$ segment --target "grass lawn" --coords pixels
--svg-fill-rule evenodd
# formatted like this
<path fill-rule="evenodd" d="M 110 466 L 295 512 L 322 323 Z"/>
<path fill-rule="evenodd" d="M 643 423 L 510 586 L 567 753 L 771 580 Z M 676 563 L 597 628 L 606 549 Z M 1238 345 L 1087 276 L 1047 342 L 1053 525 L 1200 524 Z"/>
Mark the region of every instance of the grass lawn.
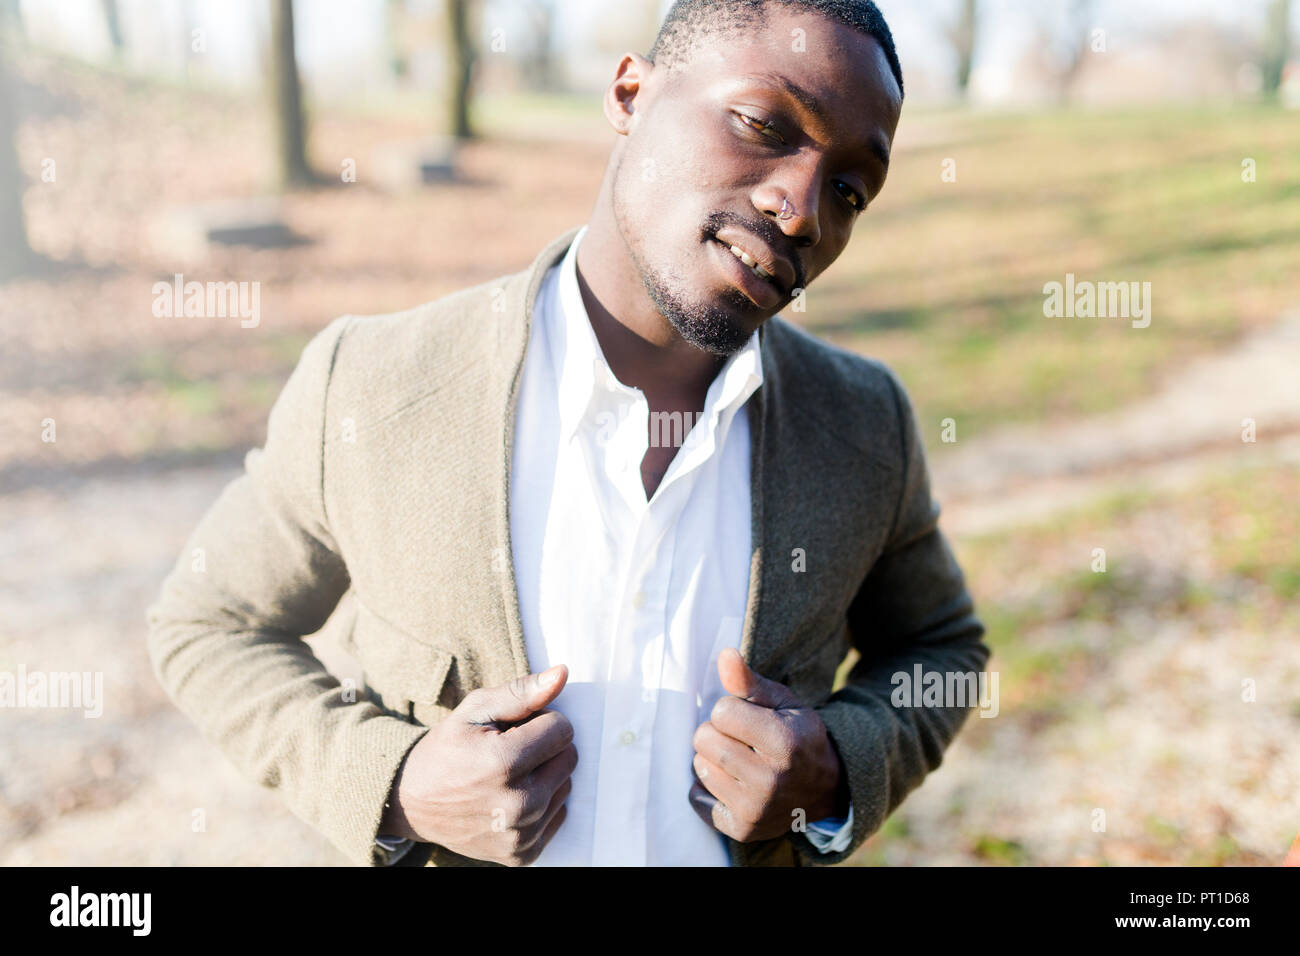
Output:
<path fill-rule="evenodd" d="M 998 422 L 1047 420 L 1107 410 L 1142 397 L 1170 369 L 1191 356 L 1221 347 L 1249 329 L 1270 324 L 1300 303 L 1300 116 L 1285 111 L 1240 107 L 1097 113 L 1063 112 L 1029 114 L 919 113 L 906 116 L 898 134 L 895 165 L 883 193 L 859 223 L 854 240 L 836 265 L 809 290 L 805 324 L 841 345 L 884 359 L 901 373 L 924 421 L 927 443 L 941 453 L 940 420 L 954 417 L 963 441 Z M 1046 318 L 1042 286 L 1069 273 L 1079 280 L 1151 282 L 1152 317 L 1148 328 L 1135 328 L 1124 318 Z M 1242 182 L 1244 159 L 1254 159 L 1256 182 Z M 956 182 L 942 181 L 943 162 L 954 159 Z"/>
<path fill-rule="evenodd" d="M 953 747 L 962 752 L 896 812 L 854 857 L 857 865 L 942 861 L 938 854 L 956 852 L 963 862 L 1226 865 L 1279 863 L 1300 821 L 1278 807 L 1294 803 L 1285 783 L 1296 764 L 1283 758 L 1300 725 L 1296 640 L 1300 624 L 1300 471 L 1292 461 L 1209 473 L 1180 491 L 1161 494 L 1136 491 L 1102 499 L 1040 525 L 956 541 L 993 654 L 988 669 L 999 674 L 999 716 L 987 721 L 971 715 Z M 1131 821 L 1128 833 L 1115 826 L 1105 838 L 1086 832 L 1091 806 L 1109 808 L 1115 819 Z M 1042 834 L 1067 814 L 1079 820 L 1066 839 Z M 933 787 L 950 803 L 946 814 L 935 813 Z M 1097 548 L 1105 549 L 1105 571 L 1094 570 Z M 1032 791 L 1032 814 L 1016 804 Z"/>

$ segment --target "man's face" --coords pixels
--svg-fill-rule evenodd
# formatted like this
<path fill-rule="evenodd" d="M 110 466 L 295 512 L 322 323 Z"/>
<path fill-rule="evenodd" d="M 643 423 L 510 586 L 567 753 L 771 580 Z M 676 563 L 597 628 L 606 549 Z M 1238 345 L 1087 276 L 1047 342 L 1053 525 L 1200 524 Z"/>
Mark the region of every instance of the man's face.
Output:
<path fill-rule="evenodd" d="M 671 72 L 653 69 L 629 103 L 635 119 L 613 178 L 613 206 L 618 227 L 655 307 L 689 343 L 725 356 L 741 348 L 756 328 L 790 302 L 840 255 L 862 210 L 882 189 L 902 98 L 880 45 L 871 37 L 814 13 L 801 13 L 773 3 L 762 22 L 701 44 L 690 60 Z M 737 255 L 737 250 L 756 263 L 758 272 Z"/>

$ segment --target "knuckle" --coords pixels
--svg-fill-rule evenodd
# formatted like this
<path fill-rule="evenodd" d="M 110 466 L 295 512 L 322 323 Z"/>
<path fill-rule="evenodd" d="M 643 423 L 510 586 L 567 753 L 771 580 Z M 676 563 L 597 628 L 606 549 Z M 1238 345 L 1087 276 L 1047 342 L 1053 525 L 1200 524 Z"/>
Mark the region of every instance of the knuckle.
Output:
<path fill-rule="evenodd" d="M 521 702 L 525 701 L 528 696 L 528 678 L 522 677 L 514 677 L 506 685 L 507 690 L 515 700 Z"/>
<path fill-rule="evenodd" d="M 522 865 L 524 854 L 527 848 L 524 833 L 518 828 L 511 828 L 506 830 L 501 834 L 500 845 L 500 860 L 508 865 L 513 866 Z"/>
<path fill-rule="evenodd" d="M 525 795 L 522 801 L 519 819 L 522 823 L 530 824 L 545 814 L 549 801 L 546 795 L 536 790 L 532 790 Z"/>
<path fill-rule="evenodd" d="M 503 812 L 507 827 L 504 832 L 510 832 L 517 827 L 524 815 L 527 807 L 527 794 L 523 791 L 516 789 L 508 788 L 500 795 L 499 804 Z"/>
<path fill-rule="evenodd" d="M 712 726 L 710 722 L 705 722 L 698 727 L 692 737 L 692 744 L 695 750 L 699 751 L 704 747 L 709 735 L 709 731 Z"/>
<path fill-rule="evenodd" d="M 499 787 L 504 787 L 513 778 L 518 760 L 518 756 L 514 749 L 506 746 L 499 735 L 487 735 L 488 746 L 493 756 L 493 762 L 490 778 L 493 784 Z"/>
<path fill-rule="evenodd" d="M 799 735 L 794 727 L 784 723 L 777 723 L 774 735 L 775 742 L 783 758 L 788 760 L 798 747 Z"/>
<path fill-rule="evenodd" d="M 744 842 L 753 838 L 758 818 L 752 813 L 752 807 L 742 798 L 726 808 L 730 834 L 739 841 Z"/>
<path fill-rule="evenodd" d="M 577 748 L 571 744 L 562 752 L 563 762 L 561 765 L 567 768 L 565 772 L 566 781 L 576 768 L 579 758 Z"/>
<path fill-rule="evenodd" d="M 556 712 L 555 721 L 556 732 L 567 742 L 571 742 L 574 738 L 575 732 L 574 728 L 570 720 L 562 714 Z"/>
<path fill-rule="evenodd" d="M 541 854 L 552 838 L 565 818 L 567 809 L 562 805 L 553 819 L 548 832 L 544 830 L 540 832 L 532 844 L 522 854 L 526 865 L 531 865 Z"/>
<path fill-rule="evenodd" d="M 776 751 L 765 754 L 769 767 L 778 773 L 789 773 L 794 767 L 794 750 L 779 743 Z"/>
<path fill-rule="evenodd" d="M 736 799 L 731 807 L 731 815 L 735 825 L 743 831 L 753 830 L 754 825 L 758 822 L 760 815 L 753 800 L 747 796 Z"/>
<path fill-rule="evenodd" d="M 717 824 L 717 829 L 737 840 L 743 842 L 747 831 L 747 826 L 732 806 L 718 802 L 715 817 Z"/>

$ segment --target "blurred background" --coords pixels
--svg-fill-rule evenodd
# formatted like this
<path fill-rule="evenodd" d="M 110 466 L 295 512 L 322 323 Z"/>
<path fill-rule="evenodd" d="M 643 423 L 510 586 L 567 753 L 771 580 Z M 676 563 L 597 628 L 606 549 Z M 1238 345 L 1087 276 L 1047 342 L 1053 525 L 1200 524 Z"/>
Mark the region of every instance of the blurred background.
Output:
<path fill-rule="evenodd" d="M 1300 9 L 1288 0 L 878 0 L 895 33 L 908 89 L 889 181 L 847 251 L 788 318 L 841 346 L 885 360 L 903 376 L 923 424 L 937 498 L 988 631 L 1001 698 L 997 717 L 972 716 L 938 770 L 855 856 L 854 864 L 1280 864 L 1300 827 L 1300 287 Z M 157 686 L 144 647 L 144 612 L 198 518 L 264 437 L 267 412 L 310 336 L 337 315 L 398 310 L 525 267 L 548 240 L 587 219 L 612 141 L 598 100 L 624 50 L 647 52 L 667 4 L 651 0 L 0 0 L 0 670 L 102 672 L 104 712 L 0 708 L 0 864 L 341 864 L 342 855 L 206 744 Z M 1150 320 L 1045 316 L 1045 283 L 1086 280 L 1150 283 Z M 258 316 L 169 314 L 159 295 L 174 278 L 257 285 Z M 312 644 L 336 673 L 349 672 L 327 628 Z"/>

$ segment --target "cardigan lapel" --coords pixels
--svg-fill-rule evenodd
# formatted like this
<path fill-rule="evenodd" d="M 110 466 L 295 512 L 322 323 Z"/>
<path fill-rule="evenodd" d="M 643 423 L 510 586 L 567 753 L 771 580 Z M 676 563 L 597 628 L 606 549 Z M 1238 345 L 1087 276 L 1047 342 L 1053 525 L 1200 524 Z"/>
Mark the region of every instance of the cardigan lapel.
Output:
<path fill-rule="evenodd" d="M 790 563 L 792 550 L 799 546 L 812 555 L 833 539 L 838 528 L 833 521 L 809 526 L 811 513 L 798 506 L 826 478 L 834 486 L 851 477 L 835 466 L 841 459 L 835 438 L 805 421 L 794 421 L 776 339 L 766 322 L 760 329 L 764 382 L 746 404 L 751 428 L 751 565 L 746 611 L 739 651 L 750 666 L 766 674 L 777 662 L 780 651 L 793 640 L 804 617 L 818 603 L 808 575 L 794 573 Z M 503 320 L 498 325 L 499 353 L 507 370 L 504 388 L 496 397 L 503 438 L 495 462 L 495 532 L 506 551 L 500 591 L 494 596 L 493 618 L 504 619 L 516 677 L 530 673 L 521 618 L 510 533 L 510 479 L 519 385 L 538 291 L 548 269 L 563 258 L 579 229 L 574 228 L 545 248 L 529 269 L 510 278 L 503 290 Z M 784 839 L 744 845 L 728 838 L 727 847 L 733 865 L 790 865 L 798 862 L 790 842 Z"/>
<path fill-rule="evenodd" d="M 523 677 L 530 673 L 519 603 L 510 529 L 510 482 L 519 387 L 527 345 L 531 338 L 533 313 L 539 289 L 548 270 L 563 258 L 581 227 L 574 227 L 548 245 L 538 256 L 529 269 L 512 277 L 503 290 L 503 319 L 498 325 L 499 354 L 507 368 L 506 388 L 499 414 L 503 438 L 496 461 L 494 514 L 497 540 L 505 543 L 504 573 L 500 574 L 501 590 L 494 597 L 498 619 L 504 615 L 510 652 L 516 677 Z"/>
<path fill-rule="evenodd" d="M 805 395 L 792 378 L 780 344 L 785 335 L 774 334 L 772 319 L 760 328 L 764 381 L 746 404 L 751 430 L 751 562 L 746 611 L 739 651 L 750 666 L 777 680 L 783 675 L 768 672 L 779 663 L 781 650 L 800 638 L 799 630 L 817 606 L 834 553 L 841 548 L 845 522 L 854 516 L 846 513 L 823 520 L 809 495 L 819 489 L 840 494 L 846 504 L 858 496 L 862 478 L 846 471 L 841 441 L 794 406 Z M 498 353 L 505 373 L 493 397 L 502 438 L 494 455 L 494 537 L 505 549 L 504 573 L 497 575 L 501 587 L 493 593 L 493 619 L 504 620 L 515 677 L 530 673 L 521 619 L 510 532 L 510 479 L 519 385 L 538 292 L 547 270 L 562 259 L 579 229 L 575 227 L 548 245 L 529 268 L 508 280 L 502 291 L 503 306 L 497 326 Z M 794 548 L 803 549 L 810 573 L 797 573 L 792 566 Z"/>
<path fill-rule="evenodd" d="M 817 430 L 794 426 L 789 420 L 781 358 L 768 321 L 760 329 L 764 374 L 764 383 L 750 400 L 751 444 L 751 567 L 748 600 L 739 653 L 750 667 L 776 680 L 783 675 L 768 672 L 775 664 L 778 652 L 791 636 L 808 596 L 807 575 L 792 572 L 792 549 L 809 546 L 808 536 L 797 520 L 803 513 L 790 508 L 791 503 L 805 499 L 816 484 L 815 470 L 827 467 L 827 456 Z"/>

